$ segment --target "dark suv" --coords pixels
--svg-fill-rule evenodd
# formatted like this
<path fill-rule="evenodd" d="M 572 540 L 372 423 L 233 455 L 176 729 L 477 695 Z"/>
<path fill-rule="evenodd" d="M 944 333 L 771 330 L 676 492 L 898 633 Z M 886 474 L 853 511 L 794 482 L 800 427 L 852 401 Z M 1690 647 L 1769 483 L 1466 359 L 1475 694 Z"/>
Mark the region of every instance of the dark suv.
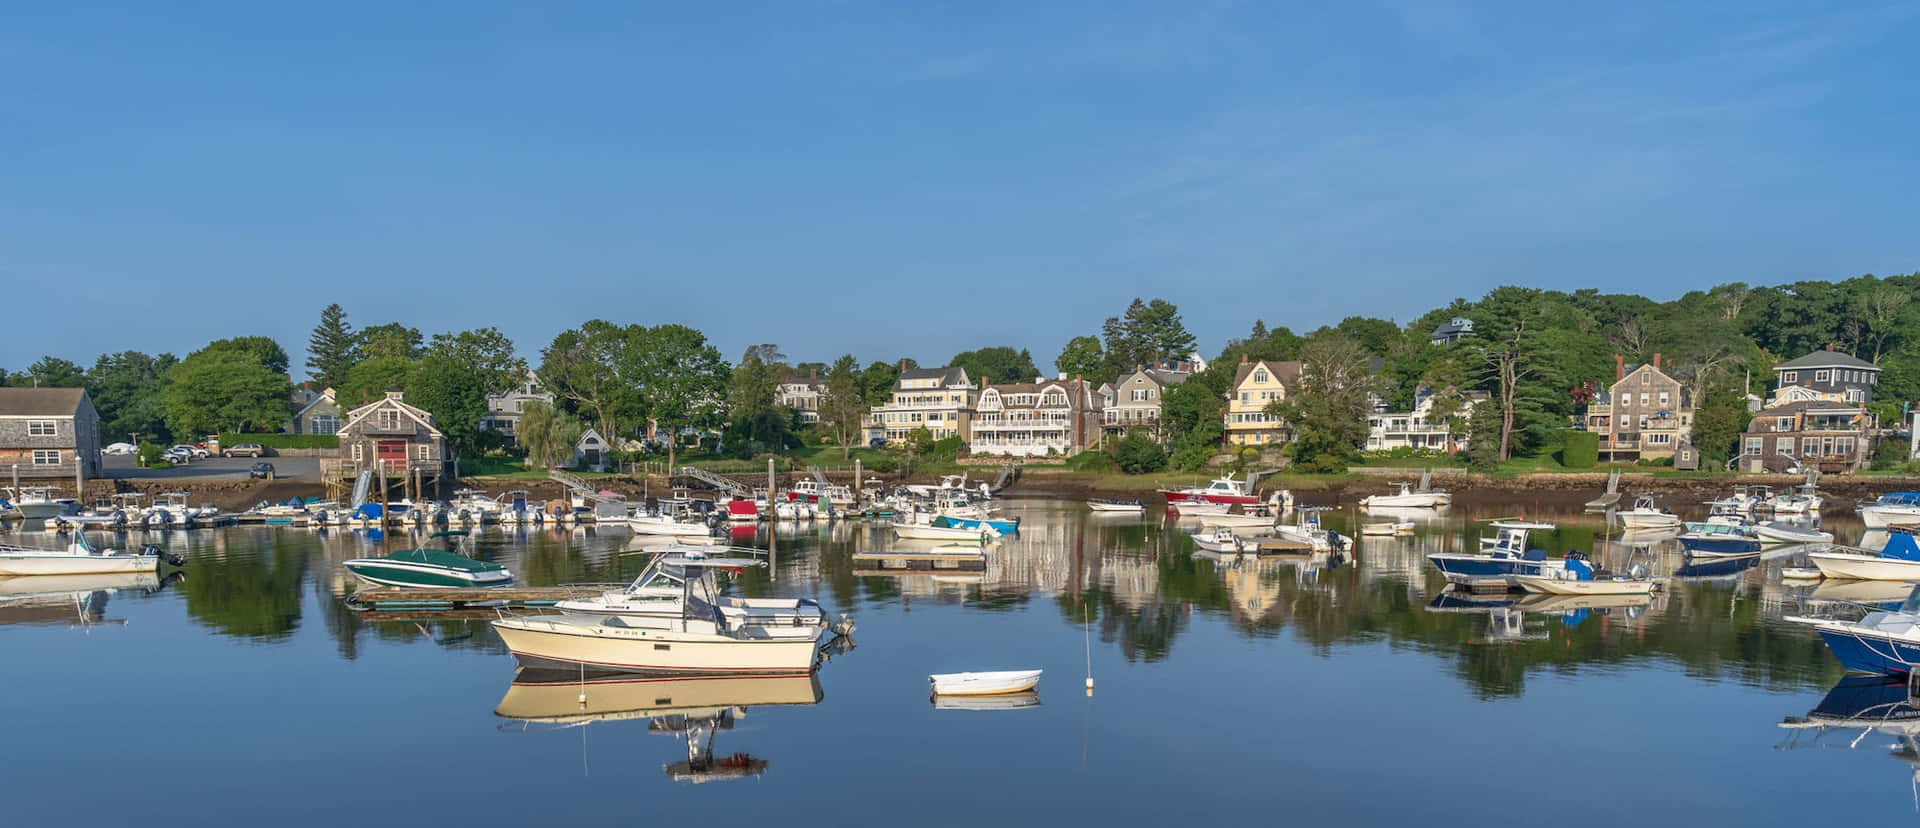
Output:
<path fill-rule="evenodd" d="M 249 468 L 249 479 L 272 479 L 275 472 L 274 466 L 270 463 L 266 462 L 256 462 Z"/>

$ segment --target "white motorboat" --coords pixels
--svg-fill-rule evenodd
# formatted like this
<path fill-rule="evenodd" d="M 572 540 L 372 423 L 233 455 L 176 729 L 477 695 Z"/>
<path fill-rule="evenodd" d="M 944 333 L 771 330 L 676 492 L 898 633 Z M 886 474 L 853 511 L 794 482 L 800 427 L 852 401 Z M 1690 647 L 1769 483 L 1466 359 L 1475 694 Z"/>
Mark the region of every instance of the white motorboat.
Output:
<path fill-rule="evenodd" d="M 523 667 L 573 669 L 593 668 L 628 672 L 789 674 L 811 672 L 826 624 L 738 623 L 719 608 L 707 559 L 671 555 L 660 560 L 663 567 L 679 567 L 683 573 L 683 593 L 676 613 L 615 615 L 603 612 L 532 616 L 506 615 L 492 625 Z M 851 632 L 850 621 L 832 625 L 836 635 Z"/>
<path fill-rule="evenodd" d="M 1793 491 L 1774 495 L 1769 501 L 1767 505 L 1774 514 L 1806 514 L 1820 511 L 1825 499 L 1819 495 L 1815 484 L 1809 482 L 1799 486 Z"/>
<path fill-rule="evenodd" d="M 79 502 L 72 498 L 53 497 L 54 488 L 46 486 L 23 486 L 16 489 L 1 486 L 0 491 L 8 492 L 8 496 L 0 499 L 9 502 L 17 513 L 26 520 L 43 520 L 57 516 L 77 513 L 81 508 Z"/>
<path fill-rule="evenodd" d="M 983 523 L 973 528 L 965 528 L 949 526 L 936 526 L 928 524 L 906 523 L 895 521 L 892 526 L 897 536 L 902 539 L 913 540 L 933 540 L 951 542 L 970 542 L 984 545 L 992 537 L 998 537 L 998 532 L 989 525 Z"/>
<path fill-rule="evenodd" d="M 1129 502 L 1110 499 L 1108 500 L 1088 500 L 1087 504 L 1090 510 L 1097 513 L 1118 513 L 1141 514 L 1145 512 L 1145 505 L 1137 499 Z"/>
<path fill-rule="evenodd" d="M 1244 551 L 1247 542 L 1235 534 L 1231 528 L 1221 528 L 1211 532 L 1195 533 L 1189 534 L 1197 547 L 1208 552 L 1223 553 Z"/>
<path fill-rule="evenodd" d="M 1783 521 L 1769 521 L 1752 527 L 1753 534 L 1764 543 L 1830 543 L 1834 538 L 1833 534 L 1810 527 Z"/>
<path fill-rule="evenodd" d="M 1884 494 L 1874 503 L 1860 505 L 1858 511 L 1865 526 L 1869 528 L 1884 528 L 1901 525 L 1920 525 L 1920 492 L 1891 492 Z"/>
<path fill-rule="evenodd" d="M 1730 495 L 1711 502 L 1710 505 L 1718 509 L 1740 514 L 1748 514 L 1764 503 L 1770 502 L 1772 497 L 1770 487 L 1760 486 L 1736 485 Z"/>
<path fill-rule="evenodd" d="M 1682 523 L 1679 517 L 1668 511 L 1658 507 L 1656 501 L 1657 496 L 1644 494 L 1637 497 L 1633 508 L 1616 513 L 1624 527 L 1637 529 L 1675 527 Z"/>
<path fill-rule="evenodd" d="M 1807 553 L 1808 558 L 1820 571 L 1824 577 L 1869 580 L 1920 580 L 1920 545 L 1916 545 L 1914 534 L 1910 531 L 1894 530 L 1889 535 L 1887 546 L 1877 553 L 1862 549 L 1837 548 Z"/>
<path fill-rule="evenodd" d="M 1235 504 L 1221 503 L 1214 503 L 1203 501 L 1185 501 L 1176 503 L 1169 503 L 1169 507 L 1178 515 L 1183 517 L 1202 516 L 1218 516 L 1228 514 Z"/>
<path fill-rule="evenodd" d="M 49 575 L 79 575 L 154 572 L 162 562 L 180 565 L 185 561 L 176 555 L 163 555 L 152 546 L 132 553 L 111 549 L 94 549 L 87 542 L 83 533 L 77 533 L 71 543 L 63 549 L 51 549 L 6 545 L 0 545 L 0 576 Z"/>
<path fill-rule="evenodd" d="M 1531 593 L 1562 595 L 1636 595 L 1650 593 L 1655 585 L 1642 566 L 1635 564 L 1625 575 L 1596 572 L 1584 554 L 1571 551 L 1563 560 L 1561 567 L 1532 574 L 1515 574 L 1509 577 L 1509 582 Z"/>
<path fill-rule="evenodd" d="M 1280 539 L 1304 544 L 1314 551 L 1332 551 L 1350 546 L 1348 538 L 1321 526 L 1320 512 L 1328 511 L 1330 507 L 1315 507 L 1309 506 L 1296 509 L 1296 522 L 1293 526 L 1275 525 L 1273 534 Z"/>
<path fill-rule="evenodd" d="M 663 550 L 634 581 L 624 588 L 557 602 L 554 606 L 558 611 L 591 614 L 679 617 L 683 609 L 682 600 L 687 591 L 687 568 L 678 562 L 690 560 L 701 561 L 698 571 L 711 579 L 717 571 L 735 571 L 766 565 L 762 560 L 740 557 L 710 557 L 700 547 L 654 547 Z M 740 598 L 719 596 L 717 585 L 708 583 L 701 591 L 712 596 L 711 605 L 724 614 L 730 624 L 801 626 L 824 626 L 828 621 L 818 602 L 805 598 Z"/>
<path fill-rule="evenodd" d="M 1035 687 L 1041 678 L 1043 670 L 968 672 L 945 674 L 933 674 L 928 677 L 933 694 L 937 696 L 979 696 L 1023 693 Z"/>
<path fill-rule="evenodd" d="M 1203 531 L 1221 528 L 1246 528 L 1269 529 L 1277 525 L 1278 516 L 1266 513 L 1262 510 L 1255 510 L 1249 513 L 1237 514 L 1205 515 L 1200 520 Z"/>
<path fill-rule="evenodd" d="M 1915 586 L 1897 610 L 1869 612 L 1858 621 L 1808 616 L 1784 616 L 1783 620 L 1812 626 L 1822 637 L 1833 654 L 1849 672 L 1892 675 L 1910 675 L 1920 664 L 1920 586 Z"/>
<path fill-rule="evenodd" d="M 707 536 L 713 531 L 707 524 L 698 522 L 684 522 L 669 516 L 636 514 L 628 517 L 626 522 L 636 533 L 673 537 Z"/>
<path fill-rule="evenodd" d="M 1360 499 L 1359 504 L 1365 507 L 1434 508 L 1452 504 L 1450 494 L 1442 491 L 1414 491 L 1411 483 L 1399 483 L 1399 493 L 1390 495 L 1373 495 Z"/>

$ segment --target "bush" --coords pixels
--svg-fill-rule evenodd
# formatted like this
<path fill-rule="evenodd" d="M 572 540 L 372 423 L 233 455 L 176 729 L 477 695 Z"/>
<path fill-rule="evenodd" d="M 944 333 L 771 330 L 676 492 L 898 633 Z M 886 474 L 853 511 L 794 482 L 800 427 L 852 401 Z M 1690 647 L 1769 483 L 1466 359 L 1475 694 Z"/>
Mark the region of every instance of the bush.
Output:
<path fill-rule="evenodd" d="M 960 436 L 952 436 L 934 441 L 926 455 L 926 459 L 946 459 L 958 456 L 965 445 L 965 441 Z"/>
<path fill-rule="evenodd" d="M 1644 467 L 1670 467 L 1674 465 L 1674 458 L 1670 456 L 1661 458 L 1644 458 L 1637 461 L 1634 465 Z"/>
<path fill-rule="evenodd" d="M 1562 465 L 1567 468 L 1592 468 L 1597 464 L 1599 435 L 1593 432 L 1583 431 L 1567 431 L 1563 436 Z"/>
<path fill-rule="evenodd" d="M 257 443 L 266 448 L 275 449 L 339 449 L 339 435 L 306 435 L 243 433 L 217 434 L 221 447 L 226 448 L 245 443 Z"/>
<path fill-rule="evenodd" d="M 1113 458 L 1105 452 L 1095 450 L 1083 452 L 1072 456 L 1066 461 L 1065 466 L 1068 470 L 1077 472 L 1098 473 L 1111 472 L 1114 468 Z"/>
<path fill-rule="evenodd" d="M 142 442 L 138 448 L 139 465 L 146 468 L 171 468 L 173 464 L 163 459 L 161 455 L 166 448 L 156 443 Z"/>
<path fill-rule="evenodd" d="M 891 455 L 882 455 L 868 458 L 865 463 L 865 468 L 875 473 L 893 473 L 899 469 L 899 462 L 897 458 Z"/>
<path fill-rule="evenodd" d="M 1166 467 L 1168 456 L 1157 441 L 1138 430 L 1129 432 L 1113 446 L 1113 457 L 1120 470 L 1127 474 L 1145 474 L 1161 471 Z"/>
<path fill-rule="evenodd" d="M 1907 466 L 1909 446 L 1908 441 L 1889 438 L 1881 440 L 1876 447 L 1872 457 L 1870 469 L 1876 471 L 1888 471 L 1899 470 Z"/>

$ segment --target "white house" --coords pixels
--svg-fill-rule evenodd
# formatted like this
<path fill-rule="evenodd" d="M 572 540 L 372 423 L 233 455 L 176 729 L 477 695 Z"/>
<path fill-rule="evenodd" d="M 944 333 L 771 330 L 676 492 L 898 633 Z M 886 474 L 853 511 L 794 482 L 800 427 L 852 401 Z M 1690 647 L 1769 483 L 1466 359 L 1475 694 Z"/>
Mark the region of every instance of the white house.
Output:
<path fill-rule="evenodd" d="M 481 428 L 499 433 L 510 442 L 514 441 L 524 405 L 529 401 L 539 401 L 552 405 L 555 396 L 540 389 L 535 375 L 530 370 L 521 385 L 502 394 L 487 396 L 488 411 L 481 424 Z"/>
<path fill-rule="evenodd" d="M 605 471 L 608 444 L 594 428 L 588 427 L 574 444 L 574 465 L 583 466 L 596 472 Z"/>
<path fill-rule="evenodd" d="M 1464 423 L 1476 404 L 1488 398 L 1484 392 L 1472 392 L 1460 402 L 1458 410 L 1450 417 L 1434 418 L 1432 412 L 1435 396 L 1428 390 L 1422 389 L 1411 412 L 1388 412 L 1382 404 L 1368 417 L 1369 433 L 1366 446 L 1367 451 L 1390 451 L 1397 448 L 1410 448 L 1446 452 L 1456 452 L 1466 449 L 1467 439 L 1464 434 L 1454 434 L 1452 424 L 1455 420 Z"/>

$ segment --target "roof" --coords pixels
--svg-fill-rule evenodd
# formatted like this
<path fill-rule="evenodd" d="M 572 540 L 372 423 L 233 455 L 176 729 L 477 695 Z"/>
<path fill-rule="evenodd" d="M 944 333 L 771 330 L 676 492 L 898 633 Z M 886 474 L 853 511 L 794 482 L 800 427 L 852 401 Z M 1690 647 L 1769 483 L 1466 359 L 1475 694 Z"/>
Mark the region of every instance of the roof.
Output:
<path fill-rule="evenodd" d="M 1283 383 L 1289 383 L 1300 376 L 1303 364 L 1299 361 L 1273 361 L 1261 360 L 1237 365 L 1233 384 L 1236 388 L 1241 385 L 1257 366 L 1265 366 L 1277 380 Z"/>
<path fill-rule="evenodd" d="M 1041 408 L 1038 397 L 1042 392 L 1050 388 L 1057 388 L 1068 396 L 1068 407 L 1079 407 L 1084 401 L 1084 395 L 1093 391 L 1089 383 L 1083 380 L 1050 380 L 1036 383 L 1010 383 L 989 385 L 982 393 L 983 399 L 989 390 L 1001 401 L 1001 407 Z M 1007 395 L 1028 394 L 1037 396 L 1032 404 L 1013 405 L 1004 399 Z"/>
<path fill-rule="evenodd" d="M 1785 370 L 1834 367 L 1876 371 L 1881 370 L 1881 366 L 1843 352 L 1820 350 L 1776 365 L 1774 370 Z"/>
<path fill-rule="evenodd" d="M 87 397 L 83 388 L 0 388 L 0 416 L 74 416 Z"/>
<path fill-rule="evenodd" d="M 894 387 L 897 391 L 902 388 L 901 383 L 908 380 L 939 379 L 944 387 L 969 383 L 964 368 L 952 366 L 933 369 L 911 368 L 902 371 Z"/>
<path fill-rule="evenodd" d="M 392 406 L 426 428 L 435 437 L 442 436 L 435 423 L 431 413 L 405 402 L 397 392 L 388 392 L 387 396 L 346 411 L 346 421 L 339 431 L 344 434 L 349 434 L 357 422 L 378 408 Z"/>
<path fill-rule="evenodd" d="M 1435 328 L 1432 336 L 1437 337 L 1469 333 L 1473 331 L 1473 324 L 1471 320 L 1461 317 L 1455 317 Z"/>

